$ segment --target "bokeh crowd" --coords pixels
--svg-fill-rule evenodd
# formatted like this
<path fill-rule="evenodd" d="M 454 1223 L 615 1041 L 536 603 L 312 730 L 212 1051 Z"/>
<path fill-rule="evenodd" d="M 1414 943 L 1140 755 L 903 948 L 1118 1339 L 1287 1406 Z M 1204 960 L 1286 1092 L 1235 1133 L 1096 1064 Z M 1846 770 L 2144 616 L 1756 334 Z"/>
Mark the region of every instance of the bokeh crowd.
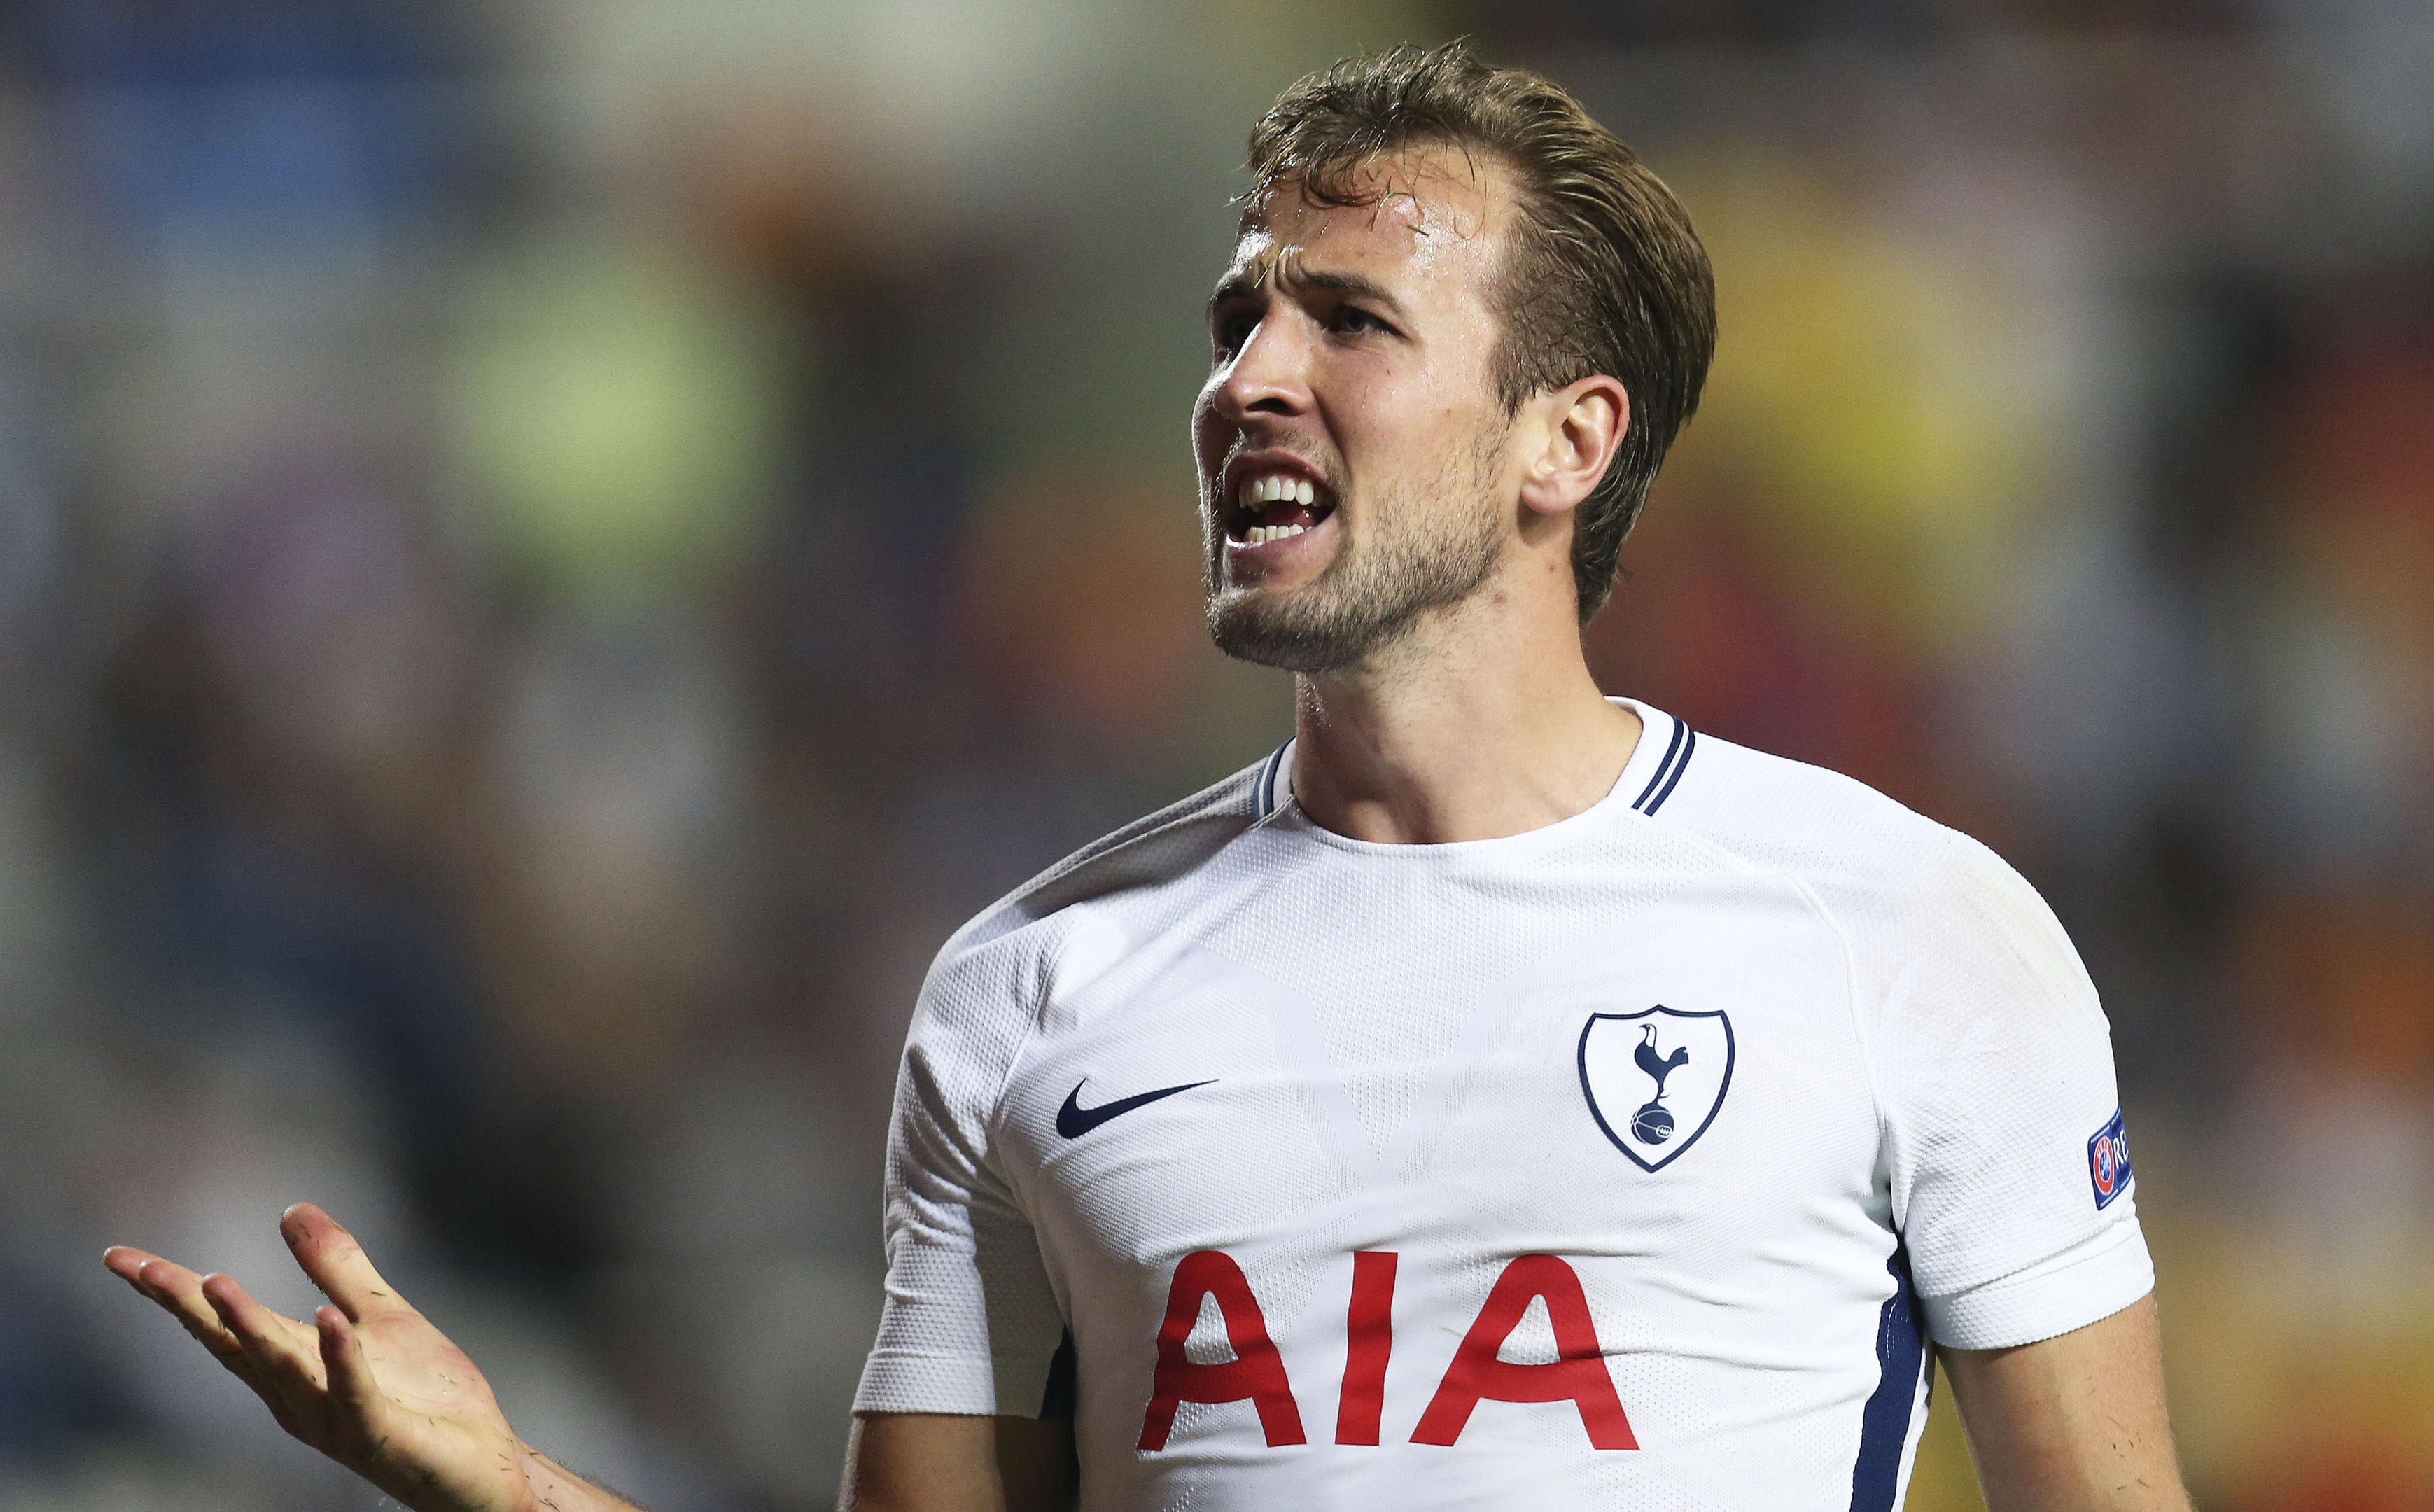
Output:
<path fill-rule="evenodd" d="M 2208 1512 L 2434 1509 L 2434 15 L 2407 0 L 16 0 L 0 18 L 0 1505 L 30 1512 L 290 1512 L 370 1505 L 94 1259 L 113 1240 L 234 1272 L 291 1311 L 311 1304 L 272 1227 L 287 1201 L 320 1200 L 487 1368 L 524 1436 L 665 1512 L 769 1512 L 827 1506 L 878 1295 L 878 1170 L 896 1048 L 928 955 L 963 918 L 1079 843 L 1260 757 L 1290 730 L 1290 683 L 1220 659 L 1202 633 L 1186 410 L 1208 361 L 1199 307 L 1228 247 L 1243 131 L 1277 88 L 1346 51 L 1459 35 L 1569 85 L 1681 192 L 1718 262 L 1723 341 L 1706 406 L 1671 462 L 1589 647 L 1602 679 L 1720 735 L 1839 768 L 1990 841 L 2056 904 L 2106 995 L 2164 1309 L 2183 1452 Z M 1977 1504 L 1949 1411 L 1938 1411 L 1911 1506 Z"/>

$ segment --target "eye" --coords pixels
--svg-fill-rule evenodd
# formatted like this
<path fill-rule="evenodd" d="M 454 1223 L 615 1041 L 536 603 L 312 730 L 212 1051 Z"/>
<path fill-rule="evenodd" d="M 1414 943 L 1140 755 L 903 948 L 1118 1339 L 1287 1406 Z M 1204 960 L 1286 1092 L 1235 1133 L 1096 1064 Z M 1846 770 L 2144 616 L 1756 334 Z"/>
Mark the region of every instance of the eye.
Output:
<path fill-rule="evenodd" d="M 1337 307 L 1329 318 L 1329 327 L 1340 334 L 1358 335 L 1376 333 L 1393 334 L 1394 328 L 1381 318 L 1361 306 L 1347 303 Z"/>
<path fill-rule="evenodd" d="M 1220 316 L 1212 324 L 1212 343 L 1220 358 L 1239 352 L 1256 330 L 1259 322 L 1257 315 L 1246 312 Z"/>

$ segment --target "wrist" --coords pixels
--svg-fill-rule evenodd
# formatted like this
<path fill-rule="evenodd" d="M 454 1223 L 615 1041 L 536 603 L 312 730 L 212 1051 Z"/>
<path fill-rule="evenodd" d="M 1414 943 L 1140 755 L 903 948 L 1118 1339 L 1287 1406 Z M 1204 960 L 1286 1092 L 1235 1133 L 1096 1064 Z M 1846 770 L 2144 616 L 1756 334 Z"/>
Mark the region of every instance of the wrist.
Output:
<path fill-rule="evenodd" d="M 642 1512 L 635 1505 L 586 1479 L 533 1448 L 519 1435 L 514 1440 L 523 1480 L 523 1495 L 511 1512 Z"/>

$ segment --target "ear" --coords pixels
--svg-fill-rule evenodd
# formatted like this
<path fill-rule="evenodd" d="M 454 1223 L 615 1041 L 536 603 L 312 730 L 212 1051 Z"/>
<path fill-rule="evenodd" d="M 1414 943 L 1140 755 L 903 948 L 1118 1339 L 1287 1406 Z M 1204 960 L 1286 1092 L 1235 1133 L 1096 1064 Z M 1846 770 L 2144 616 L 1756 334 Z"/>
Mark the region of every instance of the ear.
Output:
<path fill-rule="evenodd" d="M 1520 496 L 1523 507 L 1549 516 L 1570 512 L 1589 497 L 1610 468 L 1629 425 L 1629 398 L 1620 382 L 1607 375 L 1594 375 L 1533 398 L 1527 407 L 1536 421 L 1524 429 L 1525 445 L 1534 442 L 1538 452 L 1526 462 Z"/>

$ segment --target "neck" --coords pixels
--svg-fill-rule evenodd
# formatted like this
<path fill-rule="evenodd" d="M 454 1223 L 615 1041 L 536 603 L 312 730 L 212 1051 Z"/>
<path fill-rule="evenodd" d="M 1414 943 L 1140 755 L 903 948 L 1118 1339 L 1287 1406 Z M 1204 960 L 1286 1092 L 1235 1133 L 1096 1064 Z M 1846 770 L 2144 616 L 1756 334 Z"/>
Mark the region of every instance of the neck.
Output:
<path fill-rule="evenodd" d="M 1610 793 L 1639 740 L 1640 720 L 1603 698 L 1587 669 L 1568 611 L 1552 627 L 1544 613 L 1525 613 L 1507 593 L 1493 585 L 1355 670 L 1299 679 L 1294 783 L 1296 801 L 1314 822 L 1351 838 L 1384 843 L 1431 844 L 1510 836 L 1562 820 L 1592 806 Z"/>

